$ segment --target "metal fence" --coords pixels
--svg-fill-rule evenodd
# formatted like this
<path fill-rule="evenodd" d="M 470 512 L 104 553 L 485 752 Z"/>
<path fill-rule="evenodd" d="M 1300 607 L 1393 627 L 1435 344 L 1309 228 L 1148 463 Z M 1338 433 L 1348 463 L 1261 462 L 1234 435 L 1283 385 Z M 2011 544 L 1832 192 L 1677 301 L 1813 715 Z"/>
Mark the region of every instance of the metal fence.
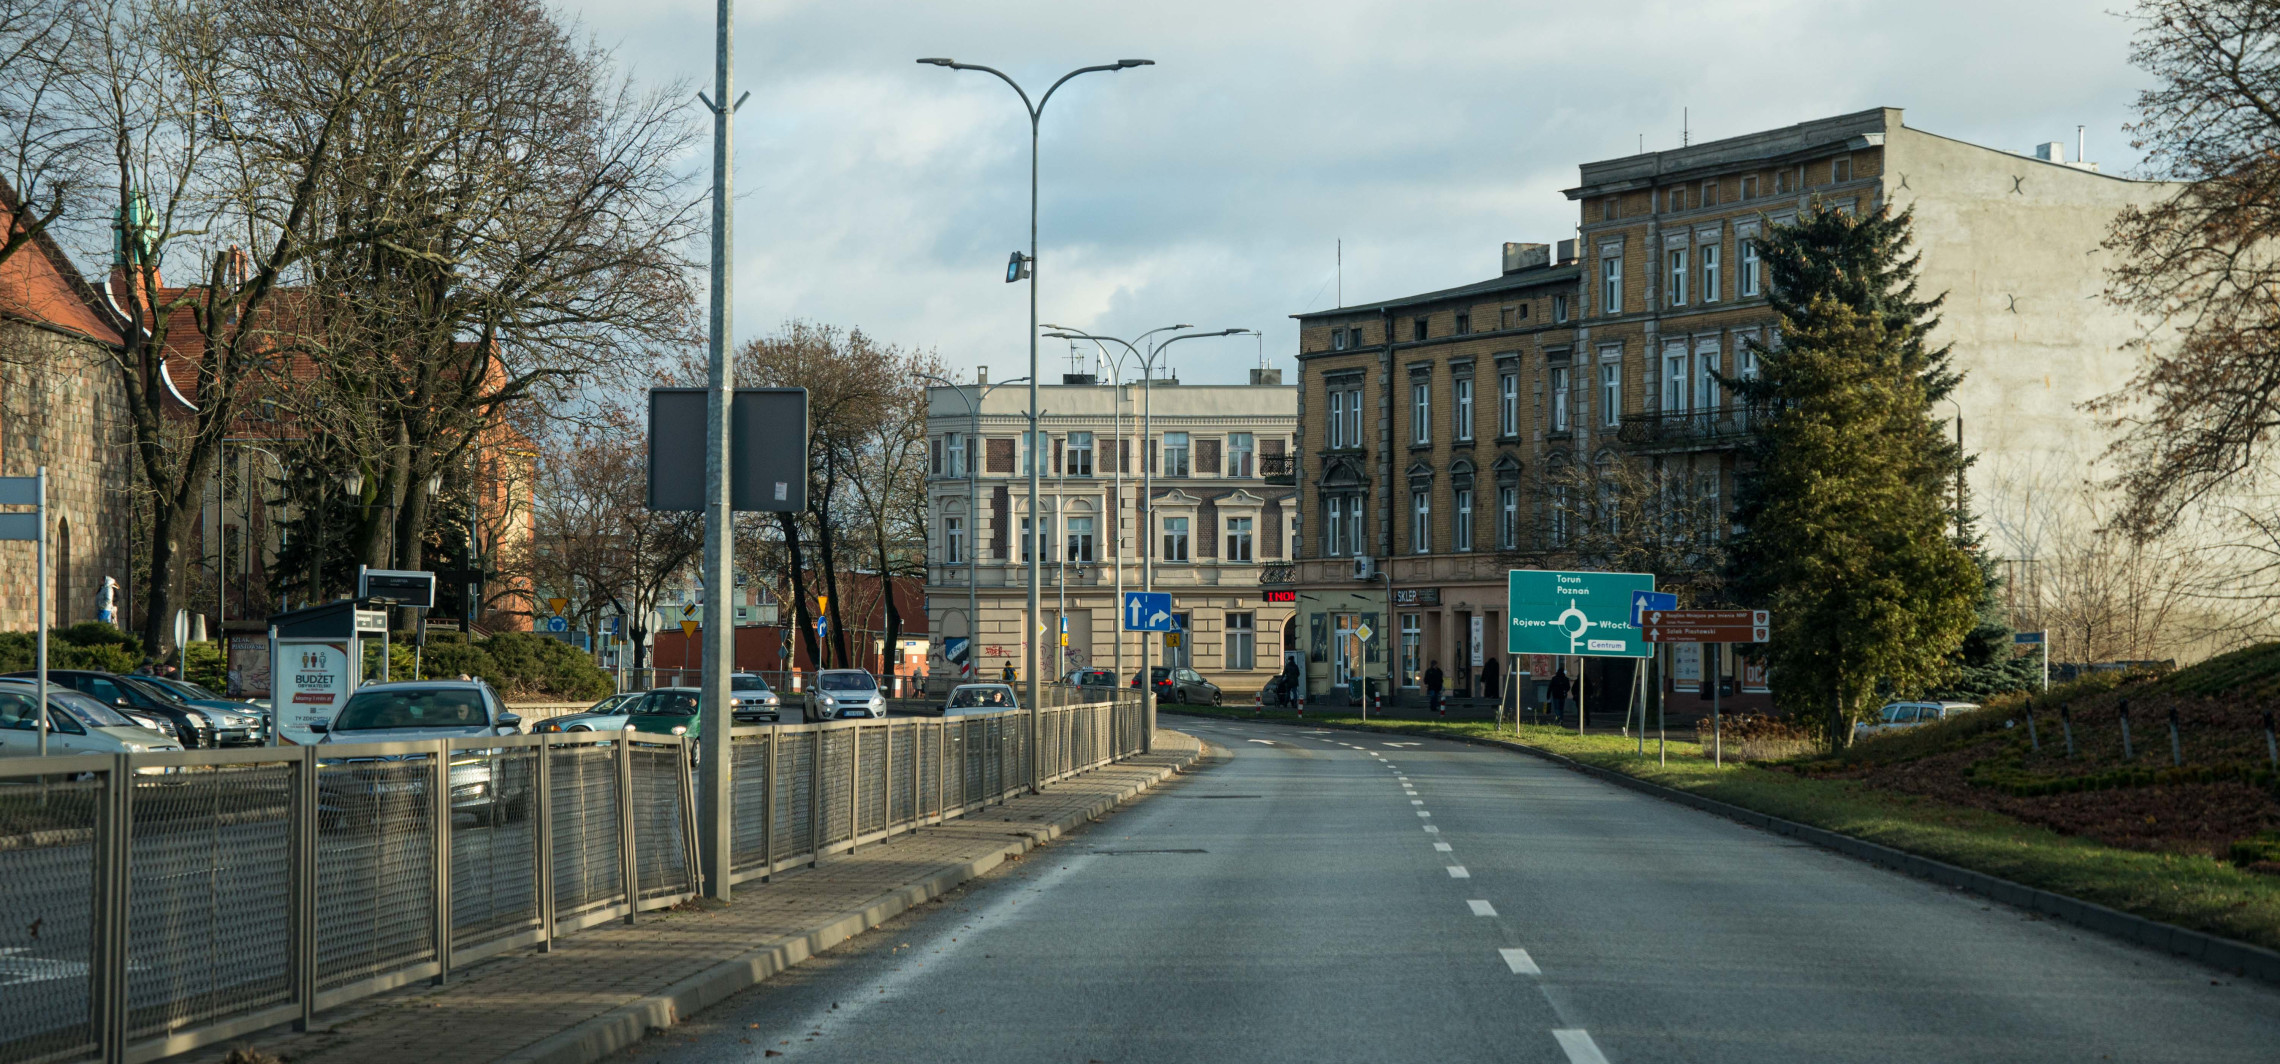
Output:
<path fill-rule="evenodd" d="M 672 737 L 598 733 L 0 760 L 0 883 L 16 915 L 0 929 L 0 1064 L 81 1060 L 144 1062 L 288 1021 L 308 1024 L 318 1010 L 419 980 L 442 981 L 456 966 L 690 898 L 698 887 L 691 743 Z M 752 879 L 1007 799 L 1026 786 L 1033 752 L 1043 780 L 1054 781 L 1142 750 L 1142 703 L 1121 690 L 1109 701 L 1054 706 L 1039 713 L 1034 747 L 1027 712 L 735 728 L 733 875 Z"/>

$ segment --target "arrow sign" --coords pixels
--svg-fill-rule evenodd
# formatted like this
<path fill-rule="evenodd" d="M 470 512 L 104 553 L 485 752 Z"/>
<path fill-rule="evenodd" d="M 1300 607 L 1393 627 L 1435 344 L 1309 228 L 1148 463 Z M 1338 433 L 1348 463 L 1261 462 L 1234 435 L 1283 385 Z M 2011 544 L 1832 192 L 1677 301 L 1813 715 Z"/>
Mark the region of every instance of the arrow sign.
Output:
<path fill-rule="evenodd" d="M 1127 631 L 1170 632 L 1176 629 L 1171 615 L 1172 597 L 1168 592 L 1128 592 L 1124 596 L 1122 613 L 1123 629 Z"/>
<path fill-rule="evenodd" d="M 1648 610 L 1641 614 L 1648 642 L 1754 643 L 1768 641 L 1770 633 L 1769 610 Z"/>

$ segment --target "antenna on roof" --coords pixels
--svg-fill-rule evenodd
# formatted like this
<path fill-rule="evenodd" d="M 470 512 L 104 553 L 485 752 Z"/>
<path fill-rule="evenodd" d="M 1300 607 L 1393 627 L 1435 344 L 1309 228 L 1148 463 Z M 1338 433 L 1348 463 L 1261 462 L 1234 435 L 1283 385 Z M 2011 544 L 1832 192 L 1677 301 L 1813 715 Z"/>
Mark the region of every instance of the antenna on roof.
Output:
<path fill-rule="evenodd" d="M 1338 238 L 1336 249 L 1337 300 L 1337 306 L 1342 308 L 1343 304 L 1342 293 L 1342 238 Z"/>
<path fill-rule="evenodd" d="M 1690 145 L 1690 107 L 1682 107 L 1682 147 Z"/>

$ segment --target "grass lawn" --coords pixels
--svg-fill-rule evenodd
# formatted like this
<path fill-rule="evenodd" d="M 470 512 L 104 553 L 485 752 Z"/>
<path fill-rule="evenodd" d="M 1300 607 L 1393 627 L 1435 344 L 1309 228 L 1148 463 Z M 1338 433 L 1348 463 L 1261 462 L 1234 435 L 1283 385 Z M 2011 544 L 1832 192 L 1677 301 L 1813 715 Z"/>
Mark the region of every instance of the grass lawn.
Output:
<path fill-rule="evenodd" d="M 1669 743 L 1667 764 L 1658 763 L 1655 739 L 1649 735 L 1643 760 L 1636 752 L 1636 740 L 1610 733 L 1576 736 L 1572 729 L 1522 724 L 1517 741 L 1587 763 L 1757 811 L 1841 833 L 2186 928 L 2280 950 L 2280 877 L 2249 872 L 2213 858 L 2122 849 L 2060 834 L 1990 811 L 1958 806 L 1844 780 L 1816 779 L 1754 765 L 1713 766 L 1696 743 Z M 1368 726 L 1390 732 L 1457 738 L 1489 738 L 1495 730 L 1489 722 L 1374 720 Z M 1362 721 L 1353 710 L 1317 710 L 1303 718 L 1304 724 L 1357 725 Z M 1166 712 L 1258 720 L 1250 709 L 1182 707 Z M 1265 719 L 1298 723 L 1294 712 L 1268 710 Z M 1508 725 L 1497 738 L 1514 739 Z"/>

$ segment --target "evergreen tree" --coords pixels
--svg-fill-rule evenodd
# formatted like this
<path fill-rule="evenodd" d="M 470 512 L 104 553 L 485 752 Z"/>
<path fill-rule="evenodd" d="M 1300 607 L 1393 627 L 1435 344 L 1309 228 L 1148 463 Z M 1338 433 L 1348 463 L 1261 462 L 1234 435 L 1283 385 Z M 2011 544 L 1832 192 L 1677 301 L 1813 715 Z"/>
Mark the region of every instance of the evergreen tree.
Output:
<path fill-rule="evenodd" d="M 1756 376 L 1730 382 L 1752 412 L 1754 431 L 1739 478 L 1729 585 L 1744 603 L 1774 611 L 1772 639 L 1764 649 L 1778 705 L 1820 725 L 1831 745 L 1842 746 L 1878 691 L 1922 691 L 1953 675 L 1953 655 L 1972 628 L 1986 590 L 1980 566 L 1950 529 L 1969 525 L 1949 489 L 1966 465 L 1960 450 L 1944 436 L 1932 409 L 1957 383 L 1947 350 L 1927 344 L 1940 300 L 1916 298 L 1916 258 L 1908 253 L 1911 217 L 1879 211 L 1866 217 L 1815 207 L 1793 225 L 1770 227 L 1760 248 L 1780 341 L 1752 346 L 1760 367 Z"/>

